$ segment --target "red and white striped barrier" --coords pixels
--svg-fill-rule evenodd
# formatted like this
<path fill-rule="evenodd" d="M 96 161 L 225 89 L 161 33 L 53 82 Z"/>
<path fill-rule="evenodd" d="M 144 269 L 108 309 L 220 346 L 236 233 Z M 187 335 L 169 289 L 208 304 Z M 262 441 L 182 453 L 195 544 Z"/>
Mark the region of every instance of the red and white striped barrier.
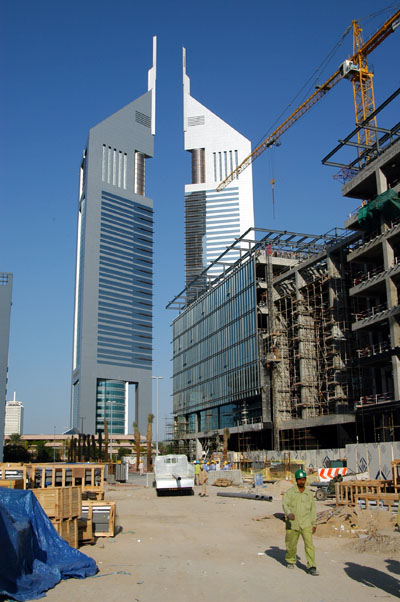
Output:
<path fill-rule="evenodd" d="M 318 473 L 320 481 L 322 482 L 326 482 L 339 475 L 343 476 L 346 475 L 347 471 L 347 467 L 338 467 L 334 468 L 326 468 L 318 469 Z"/>

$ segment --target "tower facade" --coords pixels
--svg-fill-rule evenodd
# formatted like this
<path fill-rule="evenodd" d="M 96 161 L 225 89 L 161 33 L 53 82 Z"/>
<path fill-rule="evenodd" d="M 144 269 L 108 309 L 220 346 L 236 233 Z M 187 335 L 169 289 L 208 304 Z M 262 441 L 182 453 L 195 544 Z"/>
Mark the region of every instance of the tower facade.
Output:
<path fill-rule="evenodd" d="M 156 56 L 156 37 L 153 41 L 153 65 L 148 74 L 148 91 L 91 129 L 81 165 L 79 194 L 72 377 L 71 426 L 85 433 L 103 432 L 106 418 L 109 432 L 125 435 L 131 427 L 129 416 L 137 422 L 141 431 L 145 429 L 152 406 L 152 303 L 153 201 L 145 195 L 145 160 L 154 155 Z"/>
<path fill-rule="evenodd" d="M 186 72 L 186 50 L 183 48 L 183 96 L 184 118 L 184 147 L 192 156 L 192 182 L 185 186 L 185 267 L 186 287 L 193 279 L 198 278 L 196 285 L 191 287 L 188 301 L 196 297 L 196 290 L 202 290 L 208 281 L 222 272 L 225 267 L 221 264 L 215 263 L 205 276 L 198 276 L 213 262 L 242 234 L 249 228 L 254 226 L 252 175 L 251 166 L 221 192 L 216 191 L 217 186 L 251 151 L 251 142 L 190 95 L 190 80 Z M 224 259 L 225 265 L 233 263 L 239 258 L 240 249 L 232 249 Z"/>
<path fill-rule="evenodd" d="M 16 394 L 14 391 L 14 399 L 6 402 L 5 415 L 5 422 L 4 435 L 9 436 L 14 434 L 23 435 L 23 430 L 24 407 L 21 402 L 16 400 Z"/>
<path fill-rule="evenodd" d="M 13 275 L 10 273 L 0 273 L 0 360 L 0 463 L 3 459 L 4 420 L 5 412 L 5 408 L 7 385 L 8 361 L 10 322 L 12 299 L 12 285 Z"/>

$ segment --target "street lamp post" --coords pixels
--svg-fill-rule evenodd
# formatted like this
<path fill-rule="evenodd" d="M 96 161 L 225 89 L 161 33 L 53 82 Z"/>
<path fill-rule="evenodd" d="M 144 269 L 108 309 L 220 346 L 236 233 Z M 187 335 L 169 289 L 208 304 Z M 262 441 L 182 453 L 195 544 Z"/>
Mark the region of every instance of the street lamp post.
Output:
<path fill-rule="evenodd" d="M 111 456 L 111 462 L 113 462 L 113 405 L 111 405 L 110 420 L 110 438 Z M 107 403 L 112 404 L 114 404 L 118 402 L 114 400 L 113 400 L 107 400 Z"/>
<path fill-rule="evenodd" d="M 156 380 L 156 456 L 157 458 L 159 452 L 158 448 L 159 442 L 159 432 L 158 427 L 159 419 L 158 421 L 159 409 L 159 380 L 164 378 L 161 376 L 152 376 L 152 379 Z"/>

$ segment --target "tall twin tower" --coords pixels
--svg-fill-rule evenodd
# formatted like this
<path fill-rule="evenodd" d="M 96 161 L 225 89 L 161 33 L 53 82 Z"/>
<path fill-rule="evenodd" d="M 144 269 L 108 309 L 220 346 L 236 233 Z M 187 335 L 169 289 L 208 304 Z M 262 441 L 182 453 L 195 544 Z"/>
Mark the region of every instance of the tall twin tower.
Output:
<path fill-rule="evenodd" d="M 125 434 L 132 431 L 132 421 L 136 421 L 141 432 L 145 432 L 148 414 L 152 411 L 152 299 L 153 273 L 153 202 L 145 193 L 145 162 L 154 155 L 156 73 L 156 37 L 153 37 L 153 67 L 148 71 L 148 91 L 91 129 L 81 163 L 79 192 L 71 408 L 71 426 L 86 434 L 104 432 L 104 419 L 113 434 Z M 185 149 L 192 153 L 192 182 L 185 186 L 185 270 L 186 286 L 200 275 L 237 237 L 254 224 L 253 209 L 252 172 L 250 168 L 222 192 L 218 193 L 216 187 L 251 151 L 250 142 L 191 96 L 189 79 L 186 73 L 186 53 L 183 49 L 183 90 Z M 220 269 L 217 263 L 208 270 L 213 277 Z M 239 257 L 232 251 L 229 261 L 233 263 Z"/>

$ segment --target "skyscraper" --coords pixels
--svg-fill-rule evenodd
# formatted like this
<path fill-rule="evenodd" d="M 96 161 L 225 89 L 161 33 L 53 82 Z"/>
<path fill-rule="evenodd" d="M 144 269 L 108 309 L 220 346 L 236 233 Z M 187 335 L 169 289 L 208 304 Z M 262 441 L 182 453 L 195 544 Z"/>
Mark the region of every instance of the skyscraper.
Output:
<path fill-rule="evenodd" d="M 87 433 L 103 432 L 106 417 L 109 431 L 116 433 L 127 433 L 131 427 L 128 416 L 132 415 L 141 430 L 145 429 L 152 406 L 152 293 L 153 201 L 145 195 L 145 160 L 154 155 L 156 56 L 156 37 L 153 41 L 153 65 L 148 74 L 148 91 L 91 129 L 81 163 L 78 218 L 71 412 L 71 426 Z"/>
<path fill-rule="evenodd" d="M 216 191 L 217 186 L 251 151 L 251 142 L 190 95 L 190 80 L 186 73 L 186 50 L 183 48 L 183 95 L 184 117 L 184 141 L 185 149 L 192 154 L 192 183 L 185 186 L 185 264 L 187 285 L 224 252 L 229 245 L 249 228 L 254 226 L 252 179 L 252 170 L 251 166 L 231 184 L 221 192 Z M 240 249 L 234 249 L 224 258 L 224 262 L 233 263 L 239 258 Z M 215 264 L 208 272 L 208 280 L 222 272 L 224 267 L 220 264 Z M 199 279 L 197 288 L 201 290 L 206 283 Z"/>
<path fill-rule="evenodd" d="M 10 321 L 12 298 L 12 281 L 13 277 L 11 273 L 0 273 L 0 359 L 0 462 L 3 458 L 4 420 L 5 412 L 5 407 L 7 384 L 8 360 Z"/>
<path fill-rule="evenodd" d="M 16 394 L 14 391 L 14 399 L 6 402 L 5 417 L 5 423 L 4 434 L 9 436 L 13 434 L 17 434 L 21 435 L 23 432 L 23 427 L 24 407 L 21 402 L 16 400 Z"/>

